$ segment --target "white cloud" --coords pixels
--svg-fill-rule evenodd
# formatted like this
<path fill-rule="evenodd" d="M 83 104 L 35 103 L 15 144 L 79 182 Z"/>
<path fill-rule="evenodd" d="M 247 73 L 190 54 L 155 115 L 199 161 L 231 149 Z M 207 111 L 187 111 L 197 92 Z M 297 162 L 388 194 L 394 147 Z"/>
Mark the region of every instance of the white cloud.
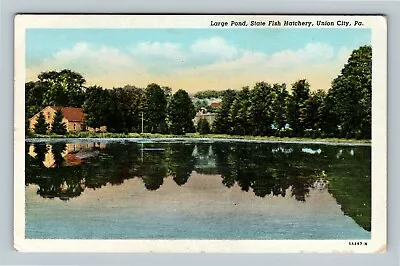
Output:
<path fill-rule="evenodd" d="M 319 62 L 327 60 L 331 60 L 334 56 L 334 52 L 333 48 L 329 45 L 320 43 L 308 43 L 305 47 L 297 50 L 284 50 L 276 53 L 272 55 L 270 59 L 271 63 L 278 67 L 281 66 L 292 66 L 303 65 L 308 63 Z"/>
<path fill-rule="evenodd" d="M 74 66 L 82 64 L 82 63 L 87 66 L 91 66 L 91 65 L 95 68 L 104 68 L 109 69 L 115 67 L 124 67 L 131 66 L 136 63 L 128 56 L 124 54 L 117 49 L 105 46 L 96 47 L 87 43 L 78 43 L 70 49 L 64 49 L 54 54 L 54 56 L 45 63 L 47 63 L 62 67 L 67 67 L 70 65 Z"/>
<path fill-rule="evenodd" d="M 179 60 L 185 57 L 184 53 L 181 50 L 180 45 L 176 43 L 164 42 L 141 42 L 134 46 L 130 50 L 131 54 L 135 57 L 145 57 L 152 56 L 162 58 L 170 58 Z"/>
<path fill-rule="evenodd" d="M 203 55 L 210 55 L 222 58 L 232 58 L 236 57 L 239 53 L 239 50 L 233 46 L 229 45 L 223 38 L 217 37 L 211 37 L 213 38 L 205 39 L 200 39 L 194 42 L 191 47 L 191 51 L 197 54 L 205 56 Z"/>
<path fill-rule="evenodd" d="M 180 44 L 169 42 L 142 42 L 137 44 L 129 49 L 133 57 L 138 60 L 143 60 L 144 64 L 150 58 L 157 60 L 159 64 L 167 63 L 165 64 L 191 62 L 214 62 L 223 59 L 231 59 L 239 55 L 240 50 L 228 44 L 223 38 L 217 37 L 213 37 L 208 39 L 199 39 L 193 42 L 187 50 L 183 49 Z M 163 62 L 161 61 L 166 59 L 172 60 Z"/>

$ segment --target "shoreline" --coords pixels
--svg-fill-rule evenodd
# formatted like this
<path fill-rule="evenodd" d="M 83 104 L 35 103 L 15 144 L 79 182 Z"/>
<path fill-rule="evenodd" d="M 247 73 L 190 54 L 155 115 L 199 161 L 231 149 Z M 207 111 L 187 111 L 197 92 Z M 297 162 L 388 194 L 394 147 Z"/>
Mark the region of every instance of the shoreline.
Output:
<path fill-rule="evenodd" d="M 24 138 L 26 142 L 36 143 L 49 142 L 88 142 L 92 141 L 101 142 L 132 142 L 136 143 L 157 142 L 187 142 L 191 141 L 200 142 L 241 142 L 262 143 L 305 144 L 341 145 L 358 146 L 371 146 L 371 140 L 340 139 L 336 138 L 328 138 L 324 139 L 320 138 L 291 138 L 287 137 L 283 138 L 275 137 L 249 136 L 238 136 L 218 134 L 201 135 L 199 134 L 193 133 L 185 135 L 152 134 L 146 133 L 142 134 L 136 133 L 121 134 L 117 133 L 94 133 L 90 134 L 57 135 L 36 135 Z"/>

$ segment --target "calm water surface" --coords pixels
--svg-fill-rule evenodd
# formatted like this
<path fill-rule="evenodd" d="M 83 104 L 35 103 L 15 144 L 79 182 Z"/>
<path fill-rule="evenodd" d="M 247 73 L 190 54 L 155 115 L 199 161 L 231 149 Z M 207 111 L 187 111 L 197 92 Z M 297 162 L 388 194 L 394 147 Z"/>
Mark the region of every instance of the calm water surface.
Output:
<path fill-rule="evenodd" d="M 371 226 L 371 146 L 361 146 L 302 144 L 185 141 L 167 142 L 156 141 L 134 142 L 68 140 L 68 142 L 26 142 L 26 238 L 79 239 L 283 239 L 369 239 Z"/>

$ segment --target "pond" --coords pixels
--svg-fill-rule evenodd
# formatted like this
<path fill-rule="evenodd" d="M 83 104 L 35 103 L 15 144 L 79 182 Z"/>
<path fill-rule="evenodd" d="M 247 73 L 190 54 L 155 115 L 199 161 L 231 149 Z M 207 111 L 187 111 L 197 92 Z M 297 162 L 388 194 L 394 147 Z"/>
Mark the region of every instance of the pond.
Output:
<path fill-rule="evenodd" d="M 26 238 L 37 239 L 266 239 L 370 239 L 371 223 L 371 146 L 279 143 L 201 141 L 197 140 L 167 141 L 81 140 L 77 139 L 64 141 L 26 141 L 26 198 L 25 204 L 26 222 L 25 230 Z"/>

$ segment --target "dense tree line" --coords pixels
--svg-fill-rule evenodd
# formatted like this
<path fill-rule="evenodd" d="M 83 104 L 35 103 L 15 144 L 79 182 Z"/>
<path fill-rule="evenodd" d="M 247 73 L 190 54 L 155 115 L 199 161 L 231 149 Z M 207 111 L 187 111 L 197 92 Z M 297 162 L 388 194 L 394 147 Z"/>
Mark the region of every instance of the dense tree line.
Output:
<path fill-rule="evenodd" d="M 210 132 L 222 134 L 303 137 L 371 138 L 371 106 L 372 50 L 370 46 L 363 46 L 353 52 L 338 77 L 333 80 L 331 88 L 326 92 L 321 90 L 311 91 L 307 79 L 300 80 L 291 85 L 290 91 L 285 84 L 271 84 L 264 82 L 257 82 L 253 88 L 245 87 L 240 90 L 211 91 L 199 92 L 194 96 L 203 99 L 213 97 L 222 97 L 222 103 Z M 163 87 L 153 83 L 142 89 L 127 85 L 122 88 L 104 89 L 98 86 L 84 87 L 85 80 L 80 74 L 67 70 L 40 73 L 37 82 L 26 82 L 26 112 L 27 120 L 47 105 L 60 106 L 83 107 L 85 114 L 85 122 L 87 126 L 95 128 L 106 125 L 109 132 L 141 132 L 143 119 L 143 132 L 183 134 L 196 131 L 192 120 L 201 103 L 194 105 L 187 92 L 181 89 L 172 95 L 171 88 Z M 204 133 L 209 131 L 203 121 L 199 128 Z"/>
<path fill-rule="evenodd" d="M 332 87 L 326 92 L 319 90 L 311 92 L 309 83 L 305 80 L 300 80 L 292 84 L 291 92 L 288 91 L 285 84 L 276 84 L 272 85 L 264 82 L 257 83 L 253 88 L 245 87 L 238 91 L 226 91 L 223 98 L 220 111 L 213 126 L 213 130 L 217 133 L 239 135 L 249 135 L 303 137 L 334 137 L 371 139 L 371 98 L 372 50 L 370 46 L 363 46 L 353 52 L 342 70 L 340 75 L 332 81 Z"/>

